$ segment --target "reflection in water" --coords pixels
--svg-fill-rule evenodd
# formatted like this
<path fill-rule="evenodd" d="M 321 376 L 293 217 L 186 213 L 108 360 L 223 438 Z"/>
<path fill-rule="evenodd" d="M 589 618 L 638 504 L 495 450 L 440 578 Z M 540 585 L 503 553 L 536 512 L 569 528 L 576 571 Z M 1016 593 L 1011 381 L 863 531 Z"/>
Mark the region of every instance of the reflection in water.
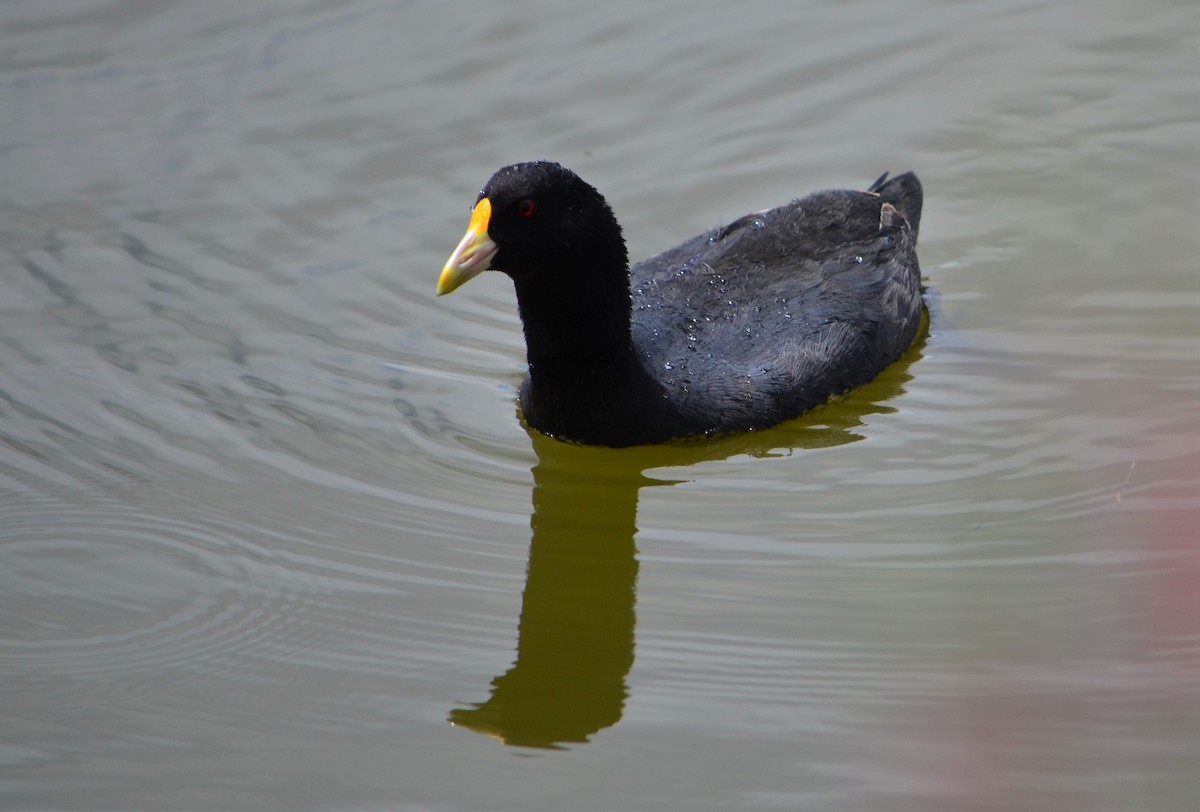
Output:
<path fill-rule="evenodd" d="M 639 469 L 609 455 L 610 467 L 591 465 L 603 461 L 604 452 L 570 446 L 534 435 L 539 462 L 534 468 L 532 541 L 520 623 L 517 661 L 507 673 L 494 679 L 489 700 L 470 709 L 454 710 L 449 720 L 515 745 L 548 747 L 560 742 L 583 742 L 590 734 L 619 721 L 627 692 L 625 680 L 633 661 L 637 564 L 634 543 L 638 487 L 653 481 L 642 477 Z"/>
<path fill-rule="evenodd" d="M 635 541 L 638 492 L 642 486 L 676 484 L 644 476 L 649 468 L 676 467 L 743 454 L 763 456 L 780 449 L 827 447 L 862 439 L 855 431 L 867 415 L 891 411 L 881 403 L 902 393 L 910 365 L 920 358 L 928 332 L 927 316 L 914 344 L 901 359 L 870 384 L 779 428 L 704 441 L 626 449 L 593 448 L 563 443 L 530 431 L 535 454 L 531 548 L 518 635 L 517 660 L 507 672 L 495 678 L 487 701 L 451 711 L 449 721 L 512 745 L 549 748 L 586 741 L 593 734 L 620 721 L 627 692 L 626 678 L 634 660 L 637 563 Z"/>

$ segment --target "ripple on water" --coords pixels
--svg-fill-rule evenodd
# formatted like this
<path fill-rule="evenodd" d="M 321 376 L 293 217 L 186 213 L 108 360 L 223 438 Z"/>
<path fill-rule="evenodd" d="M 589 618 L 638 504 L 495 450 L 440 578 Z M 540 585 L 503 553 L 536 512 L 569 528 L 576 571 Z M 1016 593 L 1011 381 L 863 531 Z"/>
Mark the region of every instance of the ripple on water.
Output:
<path fill-rule="evenodd" d="M 128 500 L 32 498 L 7 511 L 0 532 L 0 615 L 8 619 L 0 629 L 0 673 L 15 677 L 42 674 L 156 680 L 171 670 L 265 685 L 294 669 L 396 677 L 433 668 L 454 654 L 445 646 L 447 628 L 477 636 L 478 618 L 456 620 L 454 611 L 425 624 L 405 616 L 422 594 L 479 588 L 488 578 L 453 553 L 421 555 L 421 549 L 395 541 L 425 532 L 419 522 L 405 522 L 410 511 L 393 504 L 393 525 L 387 522 L 388 505 L 377 505 L 359 517 L 307 513 L 302 521 L 294 504 L 283 504 L 266 487 L 245 515 L 217 512 L 181 499 L 166 513 L 150 488 L 135 505 Z"/>
<path fill-rule="evenodd" d="M 139 667 L 208 660 L 270 638 L 273 620 L 285 612 L 288 599 L 271 570 L 228 537 L 204 528 L 136 511 L 118 502 L 54 506 L 53 513 L 35 502 L 7 513 L 2 548 L 0 602 L 9 618 L 0 641 L 1 661 L 18 667 L 21 672 L 37 669 L 59 670 L 67 664 L 79 676 L 126 672 Z"/>

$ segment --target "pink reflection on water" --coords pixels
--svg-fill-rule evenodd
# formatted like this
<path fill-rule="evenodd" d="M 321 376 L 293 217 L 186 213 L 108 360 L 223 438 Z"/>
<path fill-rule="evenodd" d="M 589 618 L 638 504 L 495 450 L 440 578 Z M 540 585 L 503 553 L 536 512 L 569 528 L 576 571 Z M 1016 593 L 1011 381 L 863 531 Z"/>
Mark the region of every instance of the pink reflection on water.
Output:
<path fill-rule="evenodd" d="M 1062 580 L 1062 606 L 1046 612 L 1045 625 L 1018 619 L 982 617 L 969 620 L 959 664 L 943 662 L 933 680 L 939 692 L 903 723 L 909 728 L 897 765 L 917 809 L 1002 811 L 1041 810 L 1074 811 L 1192 808 L 1200 792 L 1200 563 L 1200 513 L 1193 509 L 1200 494 L 1198 469 L 1190 457 L 1165 463 L 1138 465 L 1097 513 L 1088 549 L 1102 551 L 1108 558 L 1080 563 L 1078 575 Z"/>

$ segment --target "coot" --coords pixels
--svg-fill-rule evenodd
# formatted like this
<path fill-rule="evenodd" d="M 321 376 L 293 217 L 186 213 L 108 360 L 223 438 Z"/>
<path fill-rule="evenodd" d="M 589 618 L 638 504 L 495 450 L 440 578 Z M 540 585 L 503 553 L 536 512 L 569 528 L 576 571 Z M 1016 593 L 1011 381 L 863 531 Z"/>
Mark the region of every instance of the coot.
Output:
<path fill-rule="evenodd" d="M 923 192 L 916 175 L 882 176 L 866 191 L 822 191 L 717 227 L 630 268 L 620 226 L 602 195 L 567 168 L 550 161 L 513 164 L 498 171 L 480 192 L 467 231 L 441 271 L 436 293 L 445 295 L 486 269 L 501 270 L 513 280 L 527 347 L 528 373 L 518 393 L 523 417 L 532 428 L 567 441 L 616 447 L 665 442 L 677 437 L 757 430 L 794 418 L 836 394 L 865 383 L 900 356 L 915 338 L 922 309 L 920 272 L 915 251 Z"/>

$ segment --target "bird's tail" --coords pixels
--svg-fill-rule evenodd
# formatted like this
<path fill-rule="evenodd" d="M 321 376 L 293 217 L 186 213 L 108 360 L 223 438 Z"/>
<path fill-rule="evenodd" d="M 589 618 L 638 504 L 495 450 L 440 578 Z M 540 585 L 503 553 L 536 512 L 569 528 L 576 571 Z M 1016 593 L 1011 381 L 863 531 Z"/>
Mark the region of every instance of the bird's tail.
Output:
<path fill-rule="evenodd" d="M 869 191 L 877 193 L 881 199 L 895 207 L 909 224 L 915 238 L 918 232 L 923 201 L 923 191 L 921 183 L 913 172 L 906 172 L 889 180 L 887 171 L 869 187 Z"/>

